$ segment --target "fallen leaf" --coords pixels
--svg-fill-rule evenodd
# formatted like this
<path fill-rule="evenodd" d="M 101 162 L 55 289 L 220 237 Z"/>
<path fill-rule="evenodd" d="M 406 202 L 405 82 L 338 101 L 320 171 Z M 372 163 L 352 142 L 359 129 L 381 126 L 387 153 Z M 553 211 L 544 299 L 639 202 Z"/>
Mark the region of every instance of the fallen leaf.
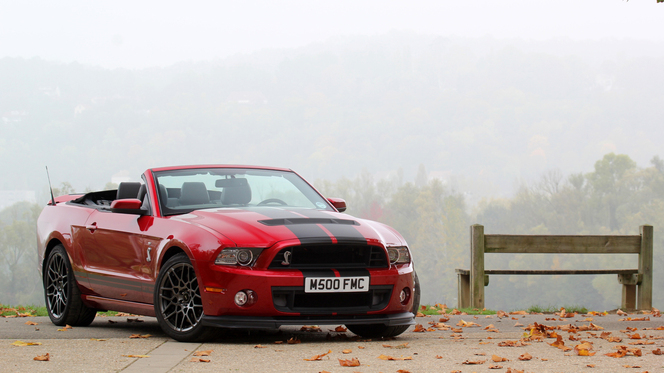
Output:
<path fill-rule="evenodd" d="M 51 354 L 47 353 L 44 355 L 40 355 L 33 358 L 33 360 L 38 361 L 50 361 L 50 355 Z"/>
<path fill-rule="evenodd" d="M 392 361 L 401 360 L 412 360 L 412 357 L 408 356 L 408 357 L 398 357 L 389 356 L 382 354 L 381 355 L 377 357 L 382 360 L 388 360 Z"/>
<path fill-rule="evenodd" d="M 266 348 L 268 347 L 259 344 L 257 345 L 255 345 L 254 348 Z"/>
<path fill-rule="evenodd" d="M 301 339 L 300 341 L 297 337 L 293 337 L 289 339 L 288 339 L 287 343 L 290 344 L 299 344 L 301 343 Z"/>
<path fill-rule="evenodd" d="M 424 332 L 427 330 L 420 324 L 416 324 L 415 328 L 414 328 L 413 332 Z"/>
<path fill-rule="evenodd" d="M 144 320 L 137 318 L 127 318 L 127 322 L 131 323 L 132 322 L 140 323 L 145 321 Z"/>
<path fill-rule="evenodd" d="M 105 341 L 108 339 L 102 339 L 92 338 L 89 340 L 98 341 Z"/>
<path fill-rule="evenodd" d="M 125 357 L 136 358 L 147 358 L 150 356 L 148 355 L 121 355 Z"/>
<path fill-rule="evenodd" d="M 113 323 L 117 323 L 118 322 L 110 319 L 109 318 L 108 323 L 115 324 Z"/>
<path fill-rule="evenodd" d="M 200 351 L 194 352 L 193 356 L 208 356 L 214 351 L 212 350 L 202 350 L 204 351 Z"/>
<path fill-rule="evenodd" d="M 356 358 L 352 358 L 354 359 L 338 359 L 341 366 L 345 366 L 350 367 L 360 366 L 360 363 L 358 359 Z"/>
<path fill-rule="evenodd" d="M 443 359 L 443 357 L 439 355 L 436 355 L 435 358 L 438 359 Z"/>
<path fill-rule="evenodd" d="M 357 346 L 359 350 L 360 349 L 365 349 L 365 347 L 363 346 Z"/>
<path fill-rule="evenodd" d="M 301 327 L 300 331 L 311 332 L 320 332 L 322 331 L 319 326 L 308 326 L 306 325 Z"/>
<path fill-rule="evenodd" d="M 462 362 L 462 364 L 467 365 L 476 365 L 483 364 L 487 361 L 485 360 L 479 360 L 475 361 L 465 360 L 467 361 Z"/>
<path fill-rule="evenodd" d="M 595 367 L 595 364 L 587 364 L 586 367 L 593 368 Z"/>
<path fill-rule="evenodd" d="M 275 341 L 274 344 L 283 344 L 283 341 Z"/>
<path fill-rule="evenodd" d="M 489 364 L 488 369 L 502 369 L 502 366 L 498 365 L 490 365 Z"/>
<path fill-rule="evenodd" d="M 333 330 L 336 332 L 346 332 L 347 330 L 347 328 L 343 326 L 338 326 Z"/>
<path fill-rule="evenodd" d="M 476 323 L 471 321 L 472 322 L 467 322 L 463 320 L 460 320 L 457 324 L 457 326 L 464 327 L 479 327 L 480 325 Z"/>
<path fill-rule="evenodd" d="M 133 334 L 128 337 L 132 339 L 143 338 L 148 338 L 152 336 L 149 334 L 144 335 L 138 334 Z"/>
<path fill-rule="evenodd" d="M 25 323 L 26 325 L 30 325 L 35 326 L 33 325 L 38 325 L 38 323 L 31 321 L 26 321 Z"/>
<path fill-rule="evenodd" d="M 40 345 L 43 343 L 39 342 L 25 342 L 17 340 L 18 341 L 13 342 L 12 345 L 21 347 L 26 346 Z"/>
<path fill-rule="evenodd" d="M 532 359 L 532 357 L 529 353 L 525 353 L 521 355 L 520 355 L 518 359 L 522 361 L 528 361 Z"/>
<path fill-rule="evenodd" d="M 322 359 L 325 356 L 331 353 L 332 351 L 330 350 L 326 353 L 317 355 L 311 358 L 307 359 L 303 359 L 303 360 L 308 361 L 318 361 Z"/>
<path fill-rule="evenodd" d="M 395 346 L 394 346 L 383 344 L 382 346 L 386 348 L 402 349 L 409 348 L 408 346 L 408 342 L 402 344 Z"/>
<path fill-rule="evenodd" d="M 495 362 L 503 362 L 510 361 L 506 358 L 500 357 L 494 354 L 493 356 L 492 354 L 492 361 Z"/>
<path fill-rule="evenodd" d="M 658 355 L 662 355 L 663 353 L 660 348 L 656 348 L 658 349 L 652 351 L 653 354 Z"/>
<path fill-rule="evenodd" d="M 343 354 L 348 354 L 352 353 L 352 349 L 345 349 L 343 350 L 342 351 Z"/>
<path fill-rule="evenodd" d="M 520 341 L 511 341 L 507 340 L 509 341 L 503 341 L 498 343 L 498 346 L 501 347 L 523 347 L 531 344 Z"/>
<path fill-rule="evenodd" d="M 409 371 L 400 369 L 396 371 L 398 372 L 396 373 L 412 373 Z"/>
<path fill-rule="evenodd" d="M 205 359 L 192 357 L 190 360 L 190 362 L 200 362 L 209 363 L 210 361 L 210 359 Z"/>

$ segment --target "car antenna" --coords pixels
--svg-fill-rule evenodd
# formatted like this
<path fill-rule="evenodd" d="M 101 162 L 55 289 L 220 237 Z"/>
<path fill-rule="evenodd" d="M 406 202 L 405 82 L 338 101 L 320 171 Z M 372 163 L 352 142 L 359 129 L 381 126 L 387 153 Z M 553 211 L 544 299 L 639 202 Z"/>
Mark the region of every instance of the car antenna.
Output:
<path fill-rule="evenodd" d="M 46 165 L 46 169 L 49 186 L 51 197 L 51 202 L 50 204 L 54 206 L 56 205 L 51 184 L 50 177 L 48 170 L 48 168 Z"/>

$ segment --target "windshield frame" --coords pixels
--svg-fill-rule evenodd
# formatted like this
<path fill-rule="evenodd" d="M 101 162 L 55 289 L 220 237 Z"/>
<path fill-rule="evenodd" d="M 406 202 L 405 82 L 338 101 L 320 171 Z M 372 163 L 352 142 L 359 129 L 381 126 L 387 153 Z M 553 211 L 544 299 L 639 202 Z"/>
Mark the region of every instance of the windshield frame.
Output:
<path fill-rule="evenodd" d="M 275 207 L 291 209 L 313 209 L 321 211 L 336 211 L 329 201 L 307 181 L 293 170 L 280 169 L 236 166 L 238 167 L 228 167 L 202 166 L 200 167 L 175 168 L 151 170 L 157 201 L 162 216 L 170 216 L 187 214 L 199 210 L 222 209 L 243 209 L 267 207 Z M 174 208 L 168 205 L 167 196 L 165 199 L 160 190 L 160 185 L 159 181 L 160 177 L 178 176 L 176 175 L 202 175 L 215 176 L 220 179 L 229 177 L 233 178 L 238 175 L 243 175 L 260 176 L 265 175 L 271 177 L 281 177 L 290 182 L 293 187 L 305 198 L 311 203 L 311 207 L 303 206 L 260 205 L 256 204 L 235 205 L 224 205 L 216 203 L 203 204 L 199 206 L 188 208 Z"/>

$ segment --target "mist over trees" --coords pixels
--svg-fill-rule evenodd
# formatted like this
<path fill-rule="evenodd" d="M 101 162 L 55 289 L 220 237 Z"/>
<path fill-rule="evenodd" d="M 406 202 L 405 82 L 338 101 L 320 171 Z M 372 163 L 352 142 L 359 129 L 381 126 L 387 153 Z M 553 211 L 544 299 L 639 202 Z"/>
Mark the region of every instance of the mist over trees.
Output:
<path fill-rule="evenodd" d="M 423 288 L 423 301 L 456 304 L 456 268 L 468 266 L 469 225 L 482 223 L 487 233 L 540 234 L 637 234 L 640 224 L 652 224 L 655 229 L 655 283 L 662 278 L 664 236 L 658 233 L 664 225 L 664 162 L 658 157 L 664 138 L 661 128 L 664 115 L 664 44 L 629 40 L 574 41 L 566 40 L 535 41 L 423 36 L 410 33 L 397 32 L 371 37 L 341 37 L 299 48 L 261 51 L 218 60 L 136 70 L 99 68 L 80 64 L 7 57 L 0 59 L 0 190 L 37 190 L 39 206 L 22 203 L 3 210 L 0 215 L 0 281 L 14 285 L 0 288 L 0 303 L 41 303 L 41 284 L 37 278 L 34 221 L 48 197 L 44 165 L 48 164 L 54 184 L 64 192 L 110 188 L 114 177 L 137 179 L 146 168 L 180 164 L 259 164 L 294 168 L 328 196 L 347 199 L 350 214 L 386 222 L 402 232 L 413 249 Z M 539 305 L 580 304 L 590 308 L 609 309 L 619 306 L 620 287 L 615 276 L 492 276 L 486 299 L 487 308 L 513 309 Z M 498 268 L 592 268 L 636 266 L 624 258 L 498 255 L 490 262 Z M 655 286 L 654 303 L 660 303 L 664 294 Z"/>
<path fill-rule="evenodd" d="M 419 163 L 436 176 L 455 179 L 473 196 L 508 196 L 520 180 L 531 180 L 553 167 L 570 172 L 582 172 L 586 166 L 608 152 L 624 152 L 643 165 L 658 152 L 664 136 L 660 129 L 664 111 L 661 101 L 664 78 L 660 68 L 664 59 L 664 45 L 652 42 L 610 40 L 581 42 L 558 40 L 546 42 L 436 37 L 397 32 L 373 37 L 342 37 L 300 48 L 262 51 L 216 61 L 178 64 L 170 67 L 135 70 L 98 68 L 74 63 L 64 64 L 37 59 L 0 58 L 0 150 L 2 174 L 14 176 L 0 179 L 0 189 L 37 189 L 46 187 L 43 165 L 49 163 L 54 183 L 69 181 L 77 191 L 100 188 L 120 171 L 135 179 L 148 167 L 176 164 L 207 163 L 260 164 L 291 167 L 309 179 L 355 177 L 365 168 L 380 178 L 401 168 L 407 180 L 414 179 Z"/>

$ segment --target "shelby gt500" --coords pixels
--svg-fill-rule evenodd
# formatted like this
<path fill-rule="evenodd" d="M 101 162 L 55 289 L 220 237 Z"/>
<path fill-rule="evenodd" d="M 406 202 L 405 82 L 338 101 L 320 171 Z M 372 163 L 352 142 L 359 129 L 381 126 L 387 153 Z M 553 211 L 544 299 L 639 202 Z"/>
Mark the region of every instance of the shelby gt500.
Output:
<path fill-rule="evenodd" d="M 342 214 L 347 205 L 342 199 L 325 198 L 298 174 L 287 169 L 246 166 L 186 166 L 148 169 L 142 176 L 142 182 L 121 182 L 117 189 L 57 197 L 48 203 L 38 219 L 38 254 L 49 317 L 57 325 L 90 325 L 98 310 L 114 310 L 156 317 L 165 333 L 179 341 L 203 340 L 214 336 L 215 327 L 276 329 L 282 325 L 343 324 L 352 332 L 364 337 L 397 336 L 412 324 L 419 305 L 420 291 L 410 249 L 397 231 L 383 224 Z"/>

